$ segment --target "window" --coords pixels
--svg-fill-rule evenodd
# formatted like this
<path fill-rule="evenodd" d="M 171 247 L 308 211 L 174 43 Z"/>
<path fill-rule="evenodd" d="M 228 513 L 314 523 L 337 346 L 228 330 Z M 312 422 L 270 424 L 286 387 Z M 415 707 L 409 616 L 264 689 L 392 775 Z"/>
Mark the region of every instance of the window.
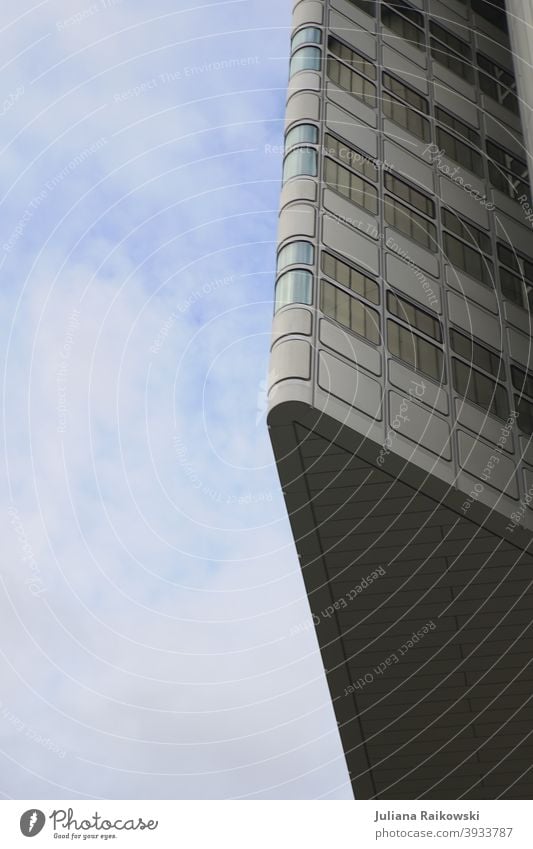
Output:
<path fill-rule="evenodd" d="M 522 369 L 512 365 L 511 368 L 511 374 L 514 387 L 520 391 L 520 393 L 524 392 L 533 397 L 533 373 Z"/>
<path fill-rule="evenodd" d="M 358 73 L 352 70 L 334 58 L 328 56 L 327 65 L 327 75 L 332 82 L 352 94 L 367 105 L 374 108 L 376 105 L 376 86 Z"/>
<path fill-rule="evenodd" d="M 277 263 L 277 272 L 282 271 L 287 265 L 300 264 L 312 265 L 314 262 L 314 248 L 311 243 L 304 241 L 295 241 L 285 246 L 279 251 Z"/>
<path fill-rule="evenodd" d="M 320 29 L 313 27 L 305 27 L 297 32 L 293 37 L 291 43 L 291 48 L 294 49 L 306 43 L 320 44 L 322 40 L 322 35 Z"/>
<path fill-rule="evenodd" d="M 319 48 L 311 46 L 306 46 L 296 51 L 291 58 L 289 75 L 292 77 L 295 73 L 305 70 L 311 70 L 320 71 L 321 67 L 321 52 Z"/>
<path fill-rule="evenodd" d="M 507 33 L 507 20 L 505 6 L 496 0 L 471 0 L 472 10 L 489 20 L 493 25 Z"/>
<path fill-rule="evenodd" d="M 347 2 L 365 12 L 370 16 L 375 17 L 376 15 L 376 0 L 347 0 Z"/>
<path fill-rule="evenodd" d="M 338 283 L 375 304 L 380 304 L 380 290 L 378 284 L 372 279 L 327 252 L 322 252 L 322 271 Z"/>
<path fill-rule="evenodd" d="M 313 148 L 305 147 L 300 147 L 294 149 L 286 155 L 283 168 L 283 182 L 294 177 L 301 176 L 317 176 L 317 153 Z"/>
<path fill-rule="evenodd" d="M 528 309 L 533 313 L 533 261 L 522 256 L 501 243 L 497 244 L 497 249 L 500 262 L 499 271 L 500 282 L 502 293 L 505 297 L 522 307 Z"/>
<path fill-rule="evenodd" d="M 491 241 L 488 235 L 480 229 L 469 222 L 460 218 L 450 210 L 443 209 L 442 214 L 443 226 L 470 244 L 474 244 L 483 251 L 487 253 L 492 253 L 492 248 Z"/>
<path fill-rule="evenodd" d="M 516 81 L 512 73 L 493 62 L 478 52 L 477 57 L 479 69 L 479 76 L 480 86 L 483 92 L 500 104 L 516 114 L 519 114 L 519 106 L 516 91 Z"/>
<path fill-rule="evenodd" d="M 405 235 L 432 251 L 436 252 L 437 248 L 436 241 L 436 230 L 434 225 L 417 213 L 390 197 L 385 196 L 384 202 L 385 206 L 385 221 Z"/>
<path fill-rule="evenodd" d="M 435 380 L 445 382 L 443 355 L 441 350 L 421 337 L 388 318 L 387 323 L 388 346 L 390 353 L 415 369 L 422 372 Z"/>
<path fill-rule="evenodd" d="M 373 63 L 357 52 L 331 35 L 328 39 L 328 48 L 330 52 L 347 64 L 353 69 L 368 77 L 373 80 L 376 80 L 376 69 Z"/>
<path fill-rule="evenodd" d="M 490 373 L 495 377 L 499 377 L 503 378 L 503 367 L 502 362 L 499 356 L 483 346 L 476 342 L 470 337 L 451 328 L 450 331 L 450 340 L 451 346 L 454 352 L 465 359 L 470 364 L 477 366 Z"/>
<path fill-rule="evenodd" d="M 504 297 L 524 308 L 524 287 L 521 279 L 514 274 L 503 267 L 499 267 L 499 273 L 500 283 L 502 294 Z"/>
<path fill-rule="evenodd" d="M 515 396 L 515 406 L 518 413 L 518 427 L 526 434 L 533 435 L 533 403 L 522 397 Z"/>
<path fill-rule="evenodd" d="M 323 279 L 321 285 L 321 309 L 323 313 L 358 334 L 364 337 L 374 344 L 379 345 L 381 341 L 380 322 L 379 314 L 374 310 L 368 307 L 351 295 Z"/>
<path fill-rule="evenodd" d="M 493 185 L 513 199 L 517 199 L 524 194 L 531 202 L 528 168 L 525 161 L 509 153 L 499 145 L 487 139 L 486 146 L 489 161 L 489 179 Z"/>
<path fill-rule="evenodd" d="M 425 49 L 425 34 L 423 28 L 423 19 L 421 13 L 404 4 L 394 3 L 394 5 L 401 9 L 403 14 L 400 14 L 384 2 L 382 2 L 381 9 L 381 20 L 383 25 L 387 27 L 403 39 L 419 49 Z"/>
<path fill-rule="evenodd" d="M 375 182 L 378 180 L 378 170 L 372 161 L 362 154 L 350 146 L 327 133 L 325 134 L 325 153 L 338 159 L 367 178 Z"/>
<path fill-rule="evenodd" d="M 389 6 L 394 8 L 403 15 L 420 28 L 424 28 L 424 21 L 422 13 L 416 9 L 409 3 L 404 0 L 384 0 Z"/>
<path fill-rule="evenodd" d="M 435 106 L 435 117 L 438 122 L 473 144 L 479 146 L 482 142 L 479 134 L 476 130 L 438 106 Z"/>
<path fill-rule="evenodd" d="M 525 257 L 501 243 L 498 243 L 497 248 L 499 258 L 501 262 L 521 275 L 525 278 L 527 282 L 533 285 L 533 260 Z"/>
<path fill-rule="evenodd" d="M 481 407 L 488 412 L 502 419 L 507 419 L 509 412 L 507 392 L 503 386 L 459 360 L 452 358 L 452 364 L 455 390 L 467 400 Z"/>
<path fill-rule="evenodd" d="M 434 21 L 430 21 L 430 31 L 431 35 L 430 42 L 431 52 L 433 59 L 446 67 L 457 75 L 471 83 L 475 80 L 472 65 L 472 52 L 469 44 L 460 39 Z"/>
<path fill-rule="evenodd" d="M 318 128 L 310 124 L 301 124 L 290 129 L 285 138 L 285 151 L 296 144 L 317 144 L 318 140 Z"/>
<path fill-rule="evenodd" d="M 444 250 L 446 258 L 451 264 L 456 266 L 470 276 L 488 286 L 493 286 L 493 277 L 494 271 L 492 263 L 488 260 L 480 253 L 457 239 L 446 231 L 443 235 Z"/>
<path fill-rule="evenodd" d="M 298 270 L 291 270 L 281 275 L 278 280 L 276 285 L 275 302 L 275 311 L 288 304 L 295 303 L 308 304 L 312 304 L 312 287 L 313 277 L 310 271 Z"/>
<path fill-rule="evenodd" d="M 419 211 L 430 217 L 435 217 L 435 209 L 433 201 L 423 193 L 411 186 L 406 182 L 396 177 L 389 172 L 385 172 L 385 188 L 401 200 L 412 205 Z"/>
<path fill-rule="evenodd" d="M 483 176 L 483 163 L 481 155 L 467 144 L 437 125 L 436 130 L 436 138 L 438 147 L 443 149 L 448 157 L 479 176 Z"/>
<path fill-rule="evenodd" d="M 442 334 L 440 322 L 438 320 L 408 301 L 391 292 L 387 292 L 387 306 L 389 311 L 396 317 L 407 323 L 412 327 L 424 333 L 439 342 L 442 342 Z"/>
<path fill-rule="evenodd" d="M 378 195 L 375 188 L 357 175 L 326 157 L 324 171 L 324 181 L 332 190 L 347 198 L 352 202 L 365 209 L 375 215 L 378 210 Z"/>
<path fill-rule="evenodd" d="M 424 141 L 429 141 L 431 137 L 429 121 L 419 113 L 422 112 L 428 115 L 429 109 L 427 100 L 411 88 L 393 78 L 387 73 L 383 73 L 383 85 L 385 90 L 383 94 L 382 105 L 384 115 L 397 124 Z"/>

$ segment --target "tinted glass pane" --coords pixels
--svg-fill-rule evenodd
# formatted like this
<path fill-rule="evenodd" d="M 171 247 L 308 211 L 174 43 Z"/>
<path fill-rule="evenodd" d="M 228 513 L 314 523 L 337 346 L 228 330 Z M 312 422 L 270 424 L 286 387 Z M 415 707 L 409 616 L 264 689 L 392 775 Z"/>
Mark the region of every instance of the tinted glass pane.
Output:
<path fill-rule="evenodd" d="M 278 255 L 277 268 L 278 272 L 289 265 L 296 264 L 307 264 L 311 265 L 314 261 L 314 248 L 311 243 L 303 241 L 297 241 L 289 244 L 282 248 Z"/>
<path fill-rule="evenodd" d="M 285 273 L 278 280 L 276 286 L 275 311 L 290 303 L 312 304 L 312 282 L 313 278 L 311 273 L 307 271 L 292 270 Z"/>

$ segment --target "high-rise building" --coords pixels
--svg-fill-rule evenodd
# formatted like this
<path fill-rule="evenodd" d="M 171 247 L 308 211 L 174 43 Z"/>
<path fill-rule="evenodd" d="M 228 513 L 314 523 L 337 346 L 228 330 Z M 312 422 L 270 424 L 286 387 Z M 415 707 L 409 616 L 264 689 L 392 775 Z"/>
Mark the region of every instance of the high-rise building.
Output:
<path fill-rule="evenodd" d="M 533 443 L 533 357 L 530 308 L 533 304 L 533 215 L 528 170 L 533 141 L 532 0 L 477 0 L 301 0 L 294 5 L 270 378 L 269 430 L 355 796 L 359 798 L 529 798 L 533 787 Z"/>

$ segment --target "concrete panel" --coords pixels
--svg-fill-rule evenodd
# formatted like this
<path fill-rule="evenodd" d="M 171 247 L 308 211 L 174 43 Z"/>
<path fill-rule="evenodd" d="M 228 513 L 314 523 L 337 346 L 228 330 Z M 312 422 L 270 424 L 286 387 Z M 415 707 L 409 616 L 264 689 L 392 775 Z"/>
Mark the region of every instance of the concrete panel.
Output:
<path fill-rule="evenodd" d="M 440 285 L 437 281 L 429 277 L 419 269 L 401 260 L 398 256 L 387 252 L 385 256 L 386 279 L 393 286 L 413 298 L 425 307 L 438 313 L 442 313 Z"/>
<path fill-rule="evenodd" d="M 351 360 L 358 366 L 367 370 L 378 376 L 382 375 L 382 358 L 379 351 L 349 332 L 323 318 L 320 322 L 320 342 L 324 345 Z"/>
<path fill-rule="evenodd" d="M 455 398 L 456 415 L 458 423 L 495 445 L 501 444 L 502 447 L 507 453 L 514 454 L 514 443 L 512 434 L 505 438 L 502 432 L 504 428 L 504 423 L 471 405 L 461 398 Z"/>
<path fill-rule="evenodd" d="M 363 268 L 369 269 L 375 274 L 379 274 L 379 252 L 377 244 L 351 227 L 325 214 L 322 220 L 323 244 L 344 256 L 357 262 Z"/>
<path fill-rule="evenodd" d="M 495 314 L 499 314 L 499 310 L 498 301 L 494 290 L 476 281 L 465 274 L 459 269 L 445 263 L 445 275 L 447 284 Z"/>
<path fill-rule="evenodd" d="M 471 195 L 466 188 L 446 176 L 441 176 L 439 180 L 440 186 L 440 195 L 442 202 L 471 220 L 481 227 L 487 229 L 489 228 L 489 216 L 487 211 L 480 201 Z M 469 174 L 466 170 L 460 169 L 457 173 L 457 178 L 461 178 L 464 183 L 472 185 Z"/>
<path fill-rule="evenodd" d="M 377 115 L 376 111 L 365 104 L 353 95 L 336 86 L 332 83 L 328 81 L 326 85 L 327 98 L 356 117 L 361 119 L 365 123 L 373 127 L 377 127 Z"/>
<path fill-rule="evenodd" d="M 303 204 L 293 204 L 284 208 L 281 212 L 279 217 L 278 232 L 278 242 L 280 243 L 292 236 L 307 236 L 311 238 L 315 237 L 315 226 L 316 210 L 312 205 Z"/>
<path fill-rule="evenodd" d="M 506 243 L 511 245 L 515 249 L 527 255 L 533 255 L 533 232 L 531 228 L 519 225 L 516 221 L 500 213 L 495 216 L 496 220 L 496 235 Z"/>
<path fill-rule="evenodd" d="M 330 29 L 334 35 L 337 34 L 340 38 L 371 59 L 375 61 L 377 56 L 377 42 L 374 34 L 370 34 L 367 30 L 356 25 L 344 16 L 333 10 L 330 13 Z"/>
<path fill-rule="evenodd" d="M 461 95 L 473 103 L 477 103 L 477 92 L 475 87 L 460 77 L 438 62 L 434 61 L 432 65 L 433 70 L 434 80 L 438 80 L 440 85 L 443 83 L 448 86 L 453 90 L 460 89 Z"/>
<path fill-rule="evenodd" d="M 531 315 L 529 312 L 510 301 L 504 300 L 502 301 L 503 315 L 506 321 L 524 332 L 524 333 L 533 335 L 533 323 Z"/>
<path fill-rule="evenodd" d="M 470 474 L 487 485 L 513 498 L 518 498 L 518 487 L 516 477 L 516 467 L 512 461 L 478 439 L 458 429 L 458 454 L 461 467 Z"/>
<path fill-rule="evenodd" d="M 330 6 L 336 9 L 368 31 L 375 32 L 376 28 L 376 20 L 345 0 L 331 0 Z"/>
<path fill-rule="evenodd" d="M 439 261 L 437 255 L 426 250 L 397 231 L 390 227 L 386 227 L 386 245 L 389 250 L 403 257 L 411 263 L 427 272 L 434 277 L 439 277 Z"/>
<path fill-rule="evenodd" d="M 417 157 L 385 138 L 384 145 L 384 161 L 388 166 L 392 166 L 398 173 L 403 175 L 408 178 L 411 182 L 419 184 L 433 195 L 434 189 L 434 180 L 433 167 L 425 164 Z"/>
<path fill-rule="evenodd" d="M 306 380 L 310 379 L 311 357 L 311 347 L 309 343 L 303 340 L 295 340 L 291 339 L 277 343 L 273 348 L 271 355 L 269 375 L 269 385 L 272 386 L 278 382 L 287 379 L 301 379 Z"/>
<path fill-rule="evenodd" d="M 290 179 L 283 187 L 280 198 L 280 209 L 292 202 L 302 200 L 316 201 L 317 187 L 316 182 L 311 179 L 301 179 Z"/>
<path fill-rule="evenodd" d="M 507 328 L 508 342 L 511 356 L 528 369 L 533 369 L 533 349 L 532 338 L 512 328 Z"/>
<path fill-rule="evenodd" d="M 418 157 L 423 161 L 424 152 L 429 144 L 410 133 L 402 127 L 384 117 L 383 122 L 384 137 L 404 147 L 412 154 Z"/>
<path fill-rule="evenodd" d="M 302 2 L 298 3 L 294 9 L 293 14 L 293 28 L 296 28 L 305 23 L 314 23 L 321 24 L 323 21 L 323 4 L 314 0 L 302 0 Z"/>
<path fill-rule="evenodd" d="M 321 79 L 319 74 L 313 71 L 299 71 L 292 76 L 289 81 L 287 93 L 288 99 L 297 92 L 306 90 L 311 91 L 320 91 L 321 87 Z"/>
<path fill-rule="evenodd" d="M 319 369 L 318 382 L 320 387 L 337 398 L 378 421 L 382 420 L 382 387 L 380 383 L 368 377 L 356 368 L 321 350 L 319 356 Z"/>
<path fill-rule="evenodd" d="M 431 9 L 430 7 L 431 16 L 440 24 L 455 34 L 464 41 L 470 42 L 471 38 L 471 31 L 469 25 L 465 21 L 465 9 L 458 10 L 458 4 L 450 4 L 446 5 L 438 0 L 431 0 Z"/>
<path fill-rule="evenodd" d="M 361 230 L 373 240 L 377 241 L 379 237 L 379 220 L 357 205 L 329 189 L 325 189 L 323 193 L 323 207 L 337 217 L 359 230 Z"/>
<path fill-rule="evenodd" d="M 413 402 L 412 397 L 402 397 L 393 391 L 389 391 L 389 424 L 396 431 L 416 444 L 447 460 L 451 460 L 450 431 L 449 425 L 441 418 Z"/>
<path fill-rule="evenodd" d="M 417 89 L 424 95 L 428 95 L 429 89 L 427 75 L 422 74 L 418 65 L 415 65 L 399 52 L 384 44 L 382 62 L 384 68 L 405 81 L 410 86 Z"/>
<path fill-rule="evenodd" d="M 405 39 L 395 34 L 386 27 L 382 27 L 382 39 L 383 43 L 403 54 L 404 56 L 424 69 L 427 69 L 427 55 L 425 50 L 418 49 Z"/>
<path fill-rule="evenodd" d="M 471 333 L 481 340 L 487 342 L 494 347 L 500 350 L 502 345 L 501 334 L 501 325 L 498 319 L 482 310 L 470 301 L 452 292 L 448 292 L 447 297 L 449 317 L 453 323 Z"/>
<path fill-rule="evenodd" d="M 371 157 L 376 158 L 378 154 L 378 140 L 377 131 L 373 129 L 334 104 L 329 102 L 326 106 L 326 126 L 333 132 L 340 135 L 346 140 L 370 155 Z"/>
<path fill-rule="evenodd" d="M 273 322 L 272 333 L 273 344 L 285 335 L 294 334 L 299 334 L 309 336 L 312 330 L 312 315 L 310 311 L 300 307 L 287 306 L 275 314 Z"/>
<path fill-rule="evenodd" d="M 388 361 L 389 379 L 390 383 L 405 393 L 409 394 L 419 402 L 447 416 L 449 411 L 448 395 L 442 388 L 415 372 L 409 369 L 397 361 L 391 359 Z"/>
<path fill-rule="evenodd" d="M 305 91 L 301 91 L 293 95 L 287 103 L 286 112 L 285 128 L 287 129 L 292 123 L 302 120 L 310 120 L 318 121 L 320 114 L 320 103 L 318 95 Z"/>
<path fill-rule="evenodd" d="M 436 103 L 451 112 L 452 114 L 476 127 L 479 127 L 479 111 L 468 99 L 463 97 L 460 91 L 451 90 L 448 86 L 438 80 L 434 80 L 434 96 Z"/>

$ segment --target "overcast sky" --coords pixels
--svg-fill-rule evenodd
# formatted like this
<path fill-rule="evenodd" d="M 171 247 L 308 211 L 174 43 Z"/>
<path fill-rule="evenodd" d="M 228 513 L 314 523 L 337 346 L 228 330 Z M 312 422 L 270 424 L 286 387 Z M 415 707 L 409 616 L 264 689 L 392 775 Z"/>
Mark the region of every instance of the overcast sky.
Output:
<path fill-rule="evenodd" d="M 311 620 L 265 426 L 266 386 L 281 157 L 267 151 L 282 140 L 291 0 L 192 3 L 181 0 L 20 1 L 1 8 L 1 158 L 0 314 L 2 353 L 2 567 L 0 631 L 0 793 L 6 798 L 352 798 L 338 737 Z"/>

